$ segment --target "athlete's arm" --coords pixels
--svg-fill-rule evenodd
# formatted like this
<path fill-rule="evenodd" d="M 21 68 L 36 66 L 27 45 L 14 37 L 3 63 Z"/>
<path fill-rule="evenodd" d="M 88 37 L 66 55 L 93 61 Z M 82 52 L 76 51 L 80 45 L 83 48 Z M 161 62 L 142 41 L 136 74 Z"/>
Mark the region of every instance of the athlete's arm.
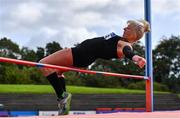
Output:
<path fill-rule="evenodd" d="M 146 60 L 142 57 L 134 54 L 134 53 L 131 47 L 129 46 L 124 46 L 123 51 L 123 53 L 125 56 L 127 58 L 134 61 L 140 68 L 143 68 L 146 63 Z"/>

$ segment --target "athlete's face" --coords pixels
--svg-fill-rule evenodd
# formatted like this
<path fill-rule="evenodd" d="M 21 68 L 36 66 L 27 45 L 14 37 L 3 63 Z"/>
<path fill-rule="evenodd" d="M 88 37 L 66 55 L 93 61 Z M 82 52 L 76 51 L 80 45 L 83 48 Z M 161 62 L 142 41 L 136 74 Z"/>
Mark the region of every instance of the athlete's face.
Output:
<path fill-rule="evenodd" d="M 131 43 L 136 42 L 137 37 L 135 25 L 133 24 L 128 24 L 127 27 L 124 28 L 123 38 L 124 38 L 129 42 Z"/>

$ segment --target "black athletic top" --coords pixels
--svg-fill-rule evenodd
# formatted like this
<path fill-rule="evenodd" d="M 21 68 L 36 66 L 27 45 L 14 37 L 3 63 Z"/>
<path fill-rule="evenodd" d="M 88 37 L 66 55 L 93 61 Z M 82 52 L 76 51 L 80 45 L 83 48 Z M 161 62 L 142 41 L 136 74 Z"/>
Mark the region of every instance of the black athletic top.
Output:
<path fill-rule="evenodd" d="M 91 39 L 88 39 L 84 41 L 75 47 L 72 48 L 73 61 L 73 65 L 76 67 L 85 67 L 89 65 L 95 61 L 95 60 L 99 58 L 106 59 L 118 58 L 117 53 L 117 44 L 121 37 L 120 37 L 114 33 L 111 33 L 103 37 L 99 37 Z"/>

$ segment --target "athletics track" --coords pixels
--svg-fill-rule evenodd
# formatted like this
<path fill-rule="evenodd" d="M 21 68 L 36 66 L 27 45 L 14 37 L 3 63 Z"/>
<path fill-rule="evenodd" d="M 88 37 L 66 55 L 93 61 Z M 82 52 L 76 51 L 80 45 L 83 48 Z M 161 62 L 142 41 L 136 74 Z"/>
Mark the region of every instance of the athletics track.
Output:
<path fill-rule="evenodd" d="M 160 118 L 169 119 L 174 119 L 172 118 L 180 119 L 180 111 L 156 111 L 154 112 L 120 112 L 116 113 L 102 114 L 94 114 L 78 115 L 73 115 L 57 116 L 37 116 L 21 117 L 6 117 L 2 119 L 130 119 L 128 118 L 137 119 L 162 119 Z"/>

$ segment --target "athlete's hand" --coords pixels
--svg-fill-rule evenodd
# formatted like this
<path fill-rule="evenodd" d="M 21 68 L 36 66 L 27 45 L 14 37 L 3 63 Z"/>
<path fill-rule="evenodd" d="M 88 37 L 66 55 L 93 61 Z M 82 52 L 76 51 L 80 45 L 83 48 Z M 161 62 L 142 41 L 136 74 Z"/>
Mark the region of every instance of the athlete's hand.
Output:
<path fill-rule="evenodd" d="M 146 61 L 143 57 L 136 55 L 134 55 L 132 59 L 140 68 L 143 68 L 146 63 Z"/>

